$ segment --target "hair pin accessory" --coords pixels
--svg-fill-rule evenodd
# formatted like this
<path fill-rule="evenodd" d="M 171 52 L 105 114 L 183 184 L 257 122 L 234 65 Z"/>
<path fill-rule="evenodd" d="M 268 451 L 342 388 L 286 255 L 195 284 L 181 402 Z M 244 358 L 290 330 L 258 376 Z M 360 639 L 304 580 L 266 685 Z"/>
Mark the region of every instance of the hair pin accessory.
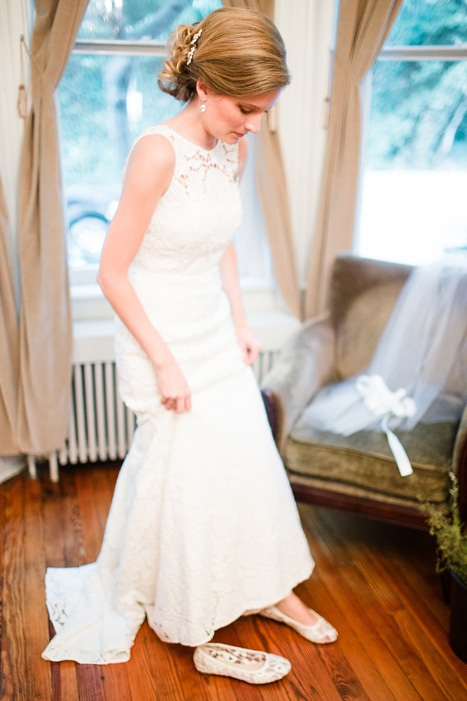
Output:
<path fill-rule="evenodd" d="M 192 61 L 197 42 L 202 33 L 202 27 L 193 37 L 190 43 L 191 48 L 190 49 L 188 53 L 187 60 L 187 65 L 190 65 Z"/>

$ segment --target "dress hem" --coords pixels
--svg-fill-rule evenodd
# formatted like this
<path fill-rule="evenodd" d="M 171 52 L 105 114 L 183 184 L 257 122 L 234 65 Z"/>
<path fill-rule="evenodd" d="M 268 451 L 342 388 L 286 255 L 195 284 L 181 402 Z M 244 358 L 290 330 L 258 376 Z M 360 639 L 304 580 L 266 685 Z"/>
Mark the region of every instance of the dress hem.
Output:
<path fill-rule="evenodd" d="M 286 591 L 274 597 L 274 601 L 269 600 L 263 603 L 250 605 L 246 609 L 231 617 L 219 624 L 208 637 L 196 643 L 185 643 L 179 640 L 170 640 L 162 639 L 157 632 L 154 627 L 150 625 L 148 617 L 146 616 L 149 626 L 161 642 L 169 644 L 178 644 L 188 647 L 194 648 L 207 643 L 212 639 L 217 631 L 233 623 L 243 616 L 247 611 L 258 612 L 263 609 L 275 604 L 279 601 L 284 598 L 292 591 L 294 587 L 307 580 L 313 572 L 314 568 L 314 562 L 304 576 L 300 576 L 298 579 L 294 578 L 294 584 L 286 588 Z M 131 653 L 136 636 L 138 631 L 137 631 L 129 648 L 118 652 L 113 659 L 76 659 L 76 657 L 56 655 L 53 654 L 49 655 L 45 654 L 50 641 L 41 655 L 41 658 L 50 662 L 73 661 L 79 664 L 92 664 L 102 666 L 109 664 L 120 664 L 128 662 L 131 658 Z M 119 659 L 115 659 L 118 655 Z"/>
<path fill-rule="evenodd" d="M 259 604 L 254 604 L 248 607 L 234 616 L 229 618 L 215 627 L 210 635 L 201 641 L 194 643 L 187 643 L 180 640 L 169 640 L 160 638 L 160 637 L 156 629 L 148 622 L 150 627 L 161 641 L 170 644 L 179 644 L 188 647 L 196 648 L 209 642 L 218 630 L 227 626 L 233 623 L 243 616 L 248 611 L 258 611 L 267 608 L 276 604 L 290 594 L 296 586 L 310 578 L 314 570 L 314 563 L 313 563 L 305 576 L 300 576 L 298 580 L 294 579 L 295 583 L 287 588 L 287 589 L 283 594 L 279 594 L 273 601 L 268 600 L 267 602 Z M 255 616 L 255 613 L 250 614 Z"/>

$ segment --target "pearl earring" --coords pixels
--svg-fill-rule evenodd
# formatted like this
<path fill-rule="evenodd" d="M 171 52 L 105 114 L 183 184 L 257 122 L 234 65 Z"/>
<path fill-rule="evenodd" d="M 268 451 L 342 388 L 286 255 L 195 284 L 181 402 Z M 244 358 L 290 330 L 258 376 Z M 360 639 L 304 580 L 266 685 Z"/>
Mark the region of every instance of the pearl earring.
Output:
<path fill-rule="evenodd" d="M 203 102 L 200 107 L 200 112 L 203 113 L 206 111 L 206 106 L 204 102 Z"/>

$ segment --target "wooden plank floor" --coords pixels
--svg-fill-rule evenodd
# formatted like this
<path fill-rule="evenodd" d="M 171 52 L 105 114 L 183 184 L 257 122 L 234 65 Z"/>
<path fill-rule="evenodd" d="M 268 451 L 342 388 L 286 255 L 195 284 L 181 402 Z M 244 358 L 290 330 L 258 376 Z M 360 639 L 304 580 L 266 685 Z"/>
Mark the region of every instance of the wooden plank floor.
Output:
<path fill-rule="evenodd" d="M 0 588 L 1 618 L 1 699 L 19 701 L 163 701 L 234 701 L 278 701 L 356 699 L 411 701 L 467 700 L 467 666 L 451 652 L 447 639 L 449 610 L 442 597 L 440 584 L 434 572 L 434 546 L 428 534 L 305 505 L 299 507 L 317 566 L 312 578 L 296 590 L 306 601 L 329 619 L 339 629 L 339 640 L 331 646 L 314 646 L 283 625 L 256 616 L 244 618 L 216 633 L 215 640 L 280 653 L 292 661 L 292 672 L 283 680 L 267 686 L 254 686 L 226 678 L 201 675 L 194 669 L 191 649 L 162 643 L 145 623 L 138 634 L 129 663 L 103 666 L 77 665 L 72 662 L 50 664 L 39 657 L 52 633 L 45 608 L 43 579 L 46 566 L 74 566 L 96 559 L 118 470 L 114 464 L 63 468 L 59 485 L 51 484 L 44 469 L 36 482 L 22 474 L 0 486 L 1 568 Z"/>

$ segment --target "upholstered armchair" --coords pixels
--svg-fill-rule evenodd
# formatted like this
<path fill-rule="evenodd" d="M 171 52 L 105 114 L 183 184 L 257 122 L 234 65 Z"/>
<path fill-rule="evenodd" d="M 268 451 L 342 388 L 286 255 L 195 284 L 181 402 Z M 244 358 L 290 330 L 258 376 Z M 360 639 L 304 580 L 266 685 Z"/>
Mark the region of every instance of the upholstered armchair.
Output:
<path fill-rule="evenodd" d="M 427 498 L 435 504 L 447 503 L 449 483 L 448 474 L 451 469 L 457 474 L 460 484 L 460 505 L 465 519 L 467 515 L 467 407 L 460 421 L 429 424 L 419 423 L 410 431 L 395 431 L 405 449 L 413 467 L 413 474 L 401 478 L 384 433 L 377 431 L 360 431 L 348 437 L 315 429 L 306 421 L 306 409 L 314 395 L 325 385 L 345 379 L 364 371 L 368 365 L 400 291 L 411 270 L 410 266 L 359 258 L 349 255 L 340 255 L 335 262 L 332 275 L 329 313 L 306 323 L 284 349 L 277 363 L 263 381 L 263 395 L 272 428 L 295 494 L 299 500 L 353 512 L 386 521 L 424 528 L 426 524 L 420 509 L 420 497 Z"/>

